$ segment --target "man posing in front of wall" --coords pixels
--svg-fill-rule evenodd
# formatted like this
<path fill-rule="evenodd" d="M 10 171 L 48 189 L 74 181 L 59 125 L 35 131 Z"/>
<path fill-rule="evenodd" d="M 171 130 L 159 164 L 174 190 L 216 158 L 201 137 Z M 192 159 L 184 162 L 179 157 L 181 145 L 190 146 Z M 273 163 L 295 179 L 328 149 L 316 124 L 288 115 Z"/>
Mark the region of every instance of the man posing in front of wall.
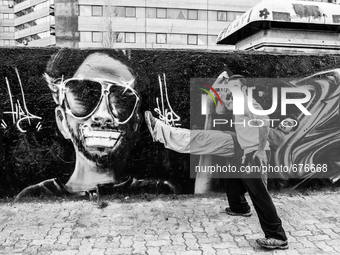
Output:
<path fill-rule="evenodd" d="M 267 189 L 266 181 L 267 175 L 261 170 L 261 166 L 265 166 L 269 161 L 271 156 L 268 139 L 269 125 L 269 118 L 264 115 L 255 115 L 249 110 L 247 100 L 247 86 L 246 81 L 241 75 L 235 75 L 230 77 L 227 87 L 237 86 L 243 92 L 245 101 L 244 115 L 235 115 L 235 129 L 238 142 L 245 153 L 242 161 L 243 167 L 249 166 L 253 166 L 252 169 L 258 169 L 258 171 L 251 171 L 242 173 L 239 179 L 226 179 L 226 186 L 228 199 L 230 207 L 226 209 L 227 213 L 234 215 L 240 215 L 250 213 L 250 208 L 244 196 L 247 190 L 249 194 L 260 221 L 261 227 L 265 234 L 265 238 L 257 239 L 257 243 L 265 248 L 274 249 L 288 249 L 288 241 L 280 219 L 277 213 L 275 206 Z M 233 109 L 233 99 L 222 95 L 222 100 L 229 111 Z M 262 107 L 253 99 L 253 105 L 255 109 L 262 110 Z"/>
<path fill-rule="evenodd" d="M 166 148 L 182 153 L 190 153 L 196 155 L 213 155 L 228 158 L 234 157 L 234 162 L 241 162 L 240 156 L 236 156 L 237 147 L 241 146 L 244 152 L 243 168 L 250 165 L 259 167 L 266 164 L 270 159 L 269 141 L 271 141 L 271 146 L 276 148 L 282 144 L 285 134 L 293 130 L 280 124 L 277 129 L 269 129 L 269 122 L 267 116 L 260 116 L 252 114 L 247 105 L 247 88 L 246 81 L 241 75 L 235 75 L 230 77 L 229 81 L 225 88 L 232 86 L 236 86 L 243 91 L 245 99 L 245 115 L 236 115 L 234 123 L 237 137 L 237 141 L 233 139 L 230 133 L 214 130 L 193 130 L 171 127 L 154 118 L 150 112 L 145 112 L 145 119 L 154 141 L 162 142 Z M 231 178 L 226 178 L 226 191 L 230 208 L 226 208 L 226 213 L 235 216 L 251 216 L 250 207 L 246 201 L 245 194 L 248 191 L 258 215 L 261 226 L 265 234 L 265 238 L 257 240 L 257 243 L 266 248 L 273 249 L 287 249 L 288 245 L 287 238 L 280 219 L 277 214 L 275 206 L 267 190 L 267 174 L 260 172 L 239 173 Z M 227 109 L 232 111 L 233 107 L 233 100 L 231 96 L 227 99 L 228 92 L 219 91 L 219 93 L 223 102 Z M 253 99 L 253 105 L 255 109 L 262 110 L 262 107 Z M 285 120 L 285 125 L 289 125 L 297 121 L 289 118 Z M 257 122 L 267 124 L 259 127 Z M 244 126 L 243 123 L 248 123 L 248 120 L 251 126 Z M 269 140 L 268 133 L 270 134 Z"/>

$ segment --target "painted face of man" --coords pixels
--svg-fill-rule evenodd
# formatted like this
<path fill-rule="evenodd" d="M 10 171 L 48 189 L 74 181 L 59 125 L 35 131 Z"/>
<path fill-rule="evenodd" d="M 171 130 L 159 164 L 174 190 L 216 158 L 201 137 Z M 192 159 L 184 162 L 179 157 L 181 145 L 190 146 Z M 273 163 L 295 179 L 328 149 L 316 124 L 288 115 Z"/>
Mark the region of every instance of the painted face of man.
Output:
<path fill-rule="evenodd" d="M 64 100 L 66 123 L 70 138 L 75 145 L 76 149 L 87 159 L 96 163 L 104 167 L 117 163 L 118 158 L 127 150 L 126 145 L 133 132 L 136 131 L 138 124 L 138 102 L 139 98 L 135 90 L 134 77 L 127 66 L 118 60 L 112 58 L 107 55 L 99 53 L 95 53 L 88 56 L 78 69 L 72 78 L 64 81 L 65 96 Z"/>
<path fill-rule="evenodd" d="M 297 123 L 294 119 L 290 118 L 287 118 L 285 119 L 279 124 L 278 129 L 282 131 L 287 134 L 293 130 L 293 129 L 297 124 Z"/>

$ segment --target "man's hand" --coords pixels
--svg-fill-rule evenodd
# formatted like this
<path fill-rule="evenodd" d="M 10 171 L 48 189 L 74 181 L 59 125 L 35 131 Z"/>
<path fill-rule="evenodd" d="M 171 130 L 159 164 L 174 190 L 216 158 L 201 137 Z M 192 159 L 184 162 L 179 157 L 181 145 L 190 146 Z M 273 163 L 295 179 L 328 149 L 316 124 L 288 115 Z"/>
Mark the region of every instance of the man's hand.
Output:
<path fill-rule="evenodd" d="M 256 156 L 259 159 L 261 166 L 266 166 L 267 164 L 267 156 L 265 150 L 258 150 L 254 153 L 253 158 L 254 160 Z"/>
<path fill-rule="evenodd" d="M 214 89 L 217 85 L 226 84 L 227 84 L 229 79 L 228 73 L 225 71 L 223 71 L 217 78 L 213 84 L 212 86 Z"/>
<path fill-rule="evenodd" d="M 223 71 L 218 77 L 217 79 L 218 79 L 220 83 L 225 84 L 227 84 L 229 79 L 229 75 L 228 75 L 227 71 Z"/>

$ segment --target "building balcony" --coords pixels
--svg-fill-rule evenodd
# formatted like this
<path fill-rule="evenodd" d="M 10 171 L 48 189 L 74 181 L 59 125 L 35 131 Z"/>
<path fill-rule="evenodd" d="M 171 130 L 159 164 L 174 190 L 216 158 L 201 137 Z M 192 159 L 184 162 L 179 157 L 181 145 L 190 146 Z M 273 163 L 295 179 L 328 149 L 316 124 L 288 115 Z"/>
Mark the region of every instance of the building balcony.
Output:
<path fill-rule="evenodd" d="M 43 38 L 41 39 L 28 42 L 27 46 L 37 47 L 48 46 L 55 46 L 56 44 L 56 38 L 55 36 L 51 36 L 49 37 Z"/>
<path fill-rule="evenodd" d="M 47 1 L 45 0 L 27 0 L 29 1 L 25 1 L 21 3 L 14 5 L 14 12 L 17 12 L 28 8 L 34 6 L 38 4 Z"/>
<path fill-rule="evenodd" d="M 44 23 L 46 24 L 43 24 L 32 27 L 15 32 L 15 37 L 16 39 L 21 38 L 32 35 L 47 31 L 50 31 L 50 24 L 48 23 Z"/>
<path fill-rule="evenodd" d="M 15 26 L 29 22 L 33 20 L 36 20 L 43 17 L 51 15 L 49 13 L 49 7 L 47 7 L 42 9 L 41 9 L 35 12 L 30 13 L 20 17 L 16 18 L 15 19 Z"/>

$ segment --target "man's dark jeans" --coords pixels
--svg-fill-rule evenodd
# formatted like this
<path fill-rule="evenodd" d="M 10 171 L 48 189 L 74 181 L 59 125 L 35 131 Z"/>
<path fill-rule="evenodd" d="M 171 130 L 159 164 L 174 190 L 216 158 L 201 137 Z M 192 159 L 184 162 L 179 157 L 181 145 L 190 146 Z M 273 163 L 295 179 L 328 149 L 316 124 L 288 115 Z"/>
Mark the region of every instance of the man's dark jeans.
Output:
<path fill-rule="evenodd" d="M 244 196 L 247 190 L 249 194 L 260 221 L 261 226 L 266 238 L 273 238 L 285 241 L 287 238 L 280 219 L 277 214 L 275 206 L 269 194 L 265 183 L 261 177 L 261 172 L 257 172 L 243 173 L 241 179 L 226 179 L 226 191 L 230 209 L 235 212 L 243 213 L 249 211 L 250 208 Z M 256 151 L 247 154 L 243 166 L 260 166 L 260 163 L 257 157 L 253 160 L 253 156 Z M 270 159 L 270 151 L 266 151 L 268 160 Z"/>

